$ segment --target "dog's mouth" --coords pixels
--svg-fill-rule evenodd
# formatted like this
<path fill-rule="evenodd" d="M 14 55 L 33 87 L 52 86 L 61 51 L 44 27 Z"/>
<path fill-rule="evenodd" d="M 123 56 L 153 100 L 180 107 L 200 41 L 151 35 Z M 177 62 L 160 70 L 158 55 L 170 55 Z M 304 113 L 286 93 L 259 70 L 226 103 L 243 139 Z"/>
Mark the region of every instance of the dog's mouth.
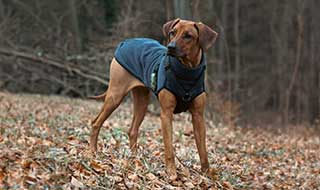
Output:
<path fill-rule="evenodd" d="M 174 50 L 168 49 L 167 54 L 167 55 L 171 56 L 175 56 L 176 55 L 176 51 Z"/>

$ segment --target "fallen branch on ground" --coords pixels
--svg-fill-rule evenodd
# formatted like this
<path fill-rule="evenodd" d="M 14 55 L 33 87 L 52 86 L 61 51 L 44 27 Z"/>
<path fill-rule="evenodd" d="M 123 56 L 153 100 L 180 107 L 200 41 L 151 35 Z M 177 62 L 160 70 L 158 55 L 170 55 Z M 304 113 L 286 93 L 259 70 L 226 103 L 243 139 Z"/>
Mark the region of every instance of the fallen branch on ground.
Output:
<path fill-rule="evenodd" d="M 57 61 L 52 58 L 45 56 L 38 56 L 31 53 L 25 52 L 21 52 L 11 49 L 0 48 L 0 54 L 2 54 L 19 57 L 22 58 L 31 60 L 35 62 L 40 62 L 48 64 L 65 70 L 69 72 L 73 72 L 84 78 L 96 81 L 107 86 L 108 84 L 108 82 L 100 77 L 85 73 L 79 69 L 77 68 L 71 67 L 72 63 L 68 63 L 64 61 Z"/>

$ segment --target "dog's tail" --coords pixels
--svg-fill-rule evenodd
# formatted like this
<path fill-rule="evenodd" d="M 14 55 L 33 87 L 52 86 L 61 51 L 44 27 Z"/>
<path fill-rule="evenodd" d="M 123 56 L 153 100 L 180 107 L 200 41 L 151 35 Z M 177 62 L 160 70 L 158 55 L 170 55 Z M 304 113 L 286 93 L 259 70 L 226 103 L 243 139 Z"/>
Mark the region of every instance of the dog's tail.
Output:
<path fill-rule="evenodd" d="M 105 99 L 106 93 L 105 91 L 103 94 L 95 96 L 89 96 L 88 98 L 90 99 L 101 100 Z"/>

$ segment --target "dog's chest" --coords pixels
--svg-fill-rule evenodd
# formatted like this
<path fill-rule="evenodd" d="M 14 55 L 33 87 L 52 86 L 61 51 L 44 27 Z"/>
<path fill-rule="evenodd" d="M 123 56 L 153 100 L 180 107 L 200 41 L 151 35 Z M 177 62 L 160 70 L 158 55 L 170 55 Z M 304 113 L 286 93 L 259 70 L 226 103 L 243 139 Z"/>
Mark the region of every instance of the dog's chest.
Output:
<path fill-rule="evenodd" d="M 175 109 L 174 113 L 178 113 L 183 112 L 188 110 L 189 106 L 193 99 L 205 91 L 205 71 L 206 67 L 205 58 L 204 56 L 200 65 L 196 68 L 190 69 L 186 67 L 179 62 L 175 58 L 167 56 L 162 61 L 159 65 L 158 71 L 156 68 L 153 74 L 156 73 L 157 83 L 156 87 L 152 85 L 153 90 L 156 95 L 160 92 L 160 90 L 164 88 L 168 90 L 173 93 L 176 97 L 177 101 L 177 105 Z"/>

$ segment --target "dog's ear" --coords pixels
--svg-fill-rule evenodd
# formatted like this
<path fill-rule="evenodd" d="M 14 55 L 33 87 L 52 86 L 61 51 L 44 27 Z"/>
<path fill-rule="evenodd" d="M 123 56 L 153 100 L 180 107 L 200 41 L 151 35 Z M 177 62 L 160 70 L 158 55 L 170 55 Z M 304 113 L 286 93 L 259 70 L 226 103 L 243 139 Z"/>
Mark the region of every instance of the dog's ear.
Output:
<path fill-rule="evenodd" d="M 168 38 L 168 34 L 171 29 L 180 21 L 180 18 L 179 18 L 169 21 L 163 25 L 162 32 L 163 30 L 163 36 L 164 34 L 165 38 Z"/>
<path fill-rule="evenodd" d="M 214 43 L 218 35 L 219 34 L 206 25 L 200 22 L 199 23 L 195 23 L 195 27 L 196 27 L 199 33 L 199 43 L 201 47 L 204 51 L 207 51 Z"/>

